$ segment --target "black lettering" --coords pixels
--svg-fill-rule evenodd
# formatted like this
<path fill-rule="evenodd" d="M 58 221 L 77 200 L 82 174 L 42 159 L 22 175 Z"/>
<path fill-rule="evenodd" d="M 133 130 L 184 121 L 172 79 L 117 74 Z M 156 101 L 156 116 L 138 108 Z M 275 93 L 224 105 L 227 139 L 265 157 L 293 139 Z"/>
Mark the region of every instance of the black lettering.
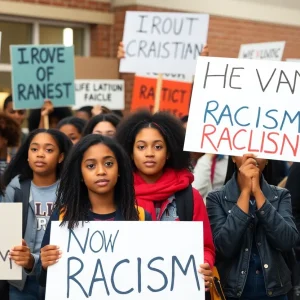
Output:
<path fill-rule="evenodd" d="M 227 76 L 228 68 L 228 64 L 226 64 L 225 73 L 224 75 L 209 75 L 209 72 L 210 62 L 208 62 L 207 67 L 204 83 L 204 84 L 203 88 L 205 89 L 206 88 L 207 80 L 208 77 L 224 77 L 223 89 L 224 88 L 226 87 Z"/>
<path fill-rule="evenodd" d="M 17 64 L 27 64 L 30 62 L 27 60 L 25 60 L 24 55 L 24 51 L 27 51 L 27 48 L 18 48 L 17 50 L 19 51 L 21 56 L 21 60 L 17 62 L 19 63 Z"/>
<path fill-rule="evenodd" d="M 194 21 L 197 21 L 198 19 L 199 18 L 195 18 L 191 17 L 192 18 L 187 18 L 188 21 L 190 21 L 189 31 L 189 35 L 191 35 L 193 29 L 193 25 Z"/>
<path fill-rule="evenodd" d="M 39 50 L 39 49 L 35 47 L 34 47 L 32 48 L 31 49 L 31 64 L 34 64 L 36 62 L 38 65 L 40 62 L 38 58 Z"/>
<path fill-rule="evenodd" d="M 154 33 L 154 29 L 156 29 L 157 33 L 160 34 L 162 33 L 159 30 L 158 25 L 160 25 L 161 21 L 161 20 L 160 16 L 154 16 L 152 20 L 152 24 L 151 33 L 152 34 Z"/>
<path fill-rule="evenodd" d="M 25 90 L 26 90 L 26 86 L 23 84 L 18 84 L 17 87 L 17 92 L 18 90 L 17 95 L 18 95 L 17 98 L 20 102 L 22 100 L 27 100 L 27 99 L 24 94 Z"/>
<path fill-rule="evenodd" d="M 143 29 L 144 19 L 148 17 L 145 15 L 140 15 L 139 17 L 141 18 L 140 27 L 138 31 L 137 32 L 143 33 L 147 33 L 147 31 L 143 31 Z"/>
<path fill-rule="evenodd" d="M 264 86 L 263 86 L 260 75 L 258 69 L 256 69 L 256 70 L 259 80 L 262 91 L 263 91 L 264 93 L 267 88 L 273 77 L 276 72 L 277 69 L 274 69 L 274 70 L 266 85 Z"/>
<path fill-rule="evenodd" d="M 60 47 L 58 48 L 57 49 L 57 62 L 60 63 L 65 63 L 64 55 L 65 51 L 65 48 L 61 47 Z"/>
<path fill-rule="evenodd" d="M 172 28 L 172 20 L 170 18 L 166 18 L 163 22 L 162 27 L 162 32 L 165 34 L 169 34 Z"/>
<path fill-rule="evenodd" d="M 240 75 L 234 75 L 234 71 L 237 70 L 244 70 L 244 68 L 242 67 L 236 67 L 232 68 L 232 71 L 230 77 L 229 86 L 233 89 L 242 89 L 242 87 L 233 87 L 232 84 L 232 78 L 235 77 L 240 77 Z"/>

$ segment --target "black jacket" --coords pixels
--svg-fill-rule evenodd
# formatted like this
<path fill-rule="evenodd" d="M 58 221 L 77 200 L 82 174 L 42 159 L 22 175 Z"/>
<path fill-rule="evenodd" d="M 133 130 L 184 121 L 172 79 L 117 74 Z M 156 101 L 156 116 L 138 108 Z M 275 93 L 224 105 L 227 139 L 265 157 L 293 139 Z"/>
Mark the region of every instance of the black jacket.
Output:
<path fill-rule="evenodd" d="M 266 198 L 265 204 L 257 211 L 255 217 L 245 213 L 236 205 L 237 201 L 240 195 L 240 191 L 236 179 L 236 174 L 234 174 L 231 180 L 223 187 L 219 190 L 211 192 L 207 198 L 207 208 L 213 234 L 216 251 L 216 265 L 220 274 L 221 280 L 224 290 L 225 296 L 239 298 L 242 294 L 247 276 L 251 251 L 252 247 L 252 243 L 256 241 L 257 247 L 260 255 L 266 286 L 266 293 L 270 296 L 277 296 L 285 294 L 292 288 L 291 279 L 291 273 L 283 257 L 282 252 L 291 250 L 296 243 L 298 236 L 298 232 L 294 223 L 291 210 L 291 197 L 287 190 L 278 188 L 270 185 L 262 178 L 261 183 L 261 189 Z M 255 233 L 255 240 L 253 238 Z"/>

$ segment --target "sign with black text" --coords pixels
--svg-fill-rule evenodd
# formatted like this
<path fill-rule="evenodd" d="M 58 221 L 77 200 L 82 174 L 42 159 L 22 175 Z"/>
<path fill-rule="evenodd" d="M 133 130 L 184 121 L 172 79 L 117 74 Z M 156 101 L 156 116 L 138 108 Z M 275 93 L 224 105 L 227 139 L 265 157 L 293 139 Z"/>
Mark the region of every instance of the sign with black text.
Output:
<path fill-rule="evenodd" d="M 22 267 L 18 266 L 14 261 L 9 258 L 9 252 L 13 247 L 22 245 L 22 203 L 0 203 L 0 241 L 1 239 L 0 248 L 0 280 L 22 280 Z"/>
<path fill-rule="evenodd" d="M 71 106 L 75 104 L 75 93 L 74 82 L 75 78 L 74 55 L 74 47 L 68 47 L 57 45 L 15 45 L 10 46 L 11 52 L 12 74 L 13 102 L 14 109 L 28 109 L 41 108 L 45 99 L 50 99 L 55 107 Z"/>
<path fill-rule="evenodd" d="M 81 80 L 75 80 L 76 102 L 74 109 L 79 109 L 80 107 L 87 106 L 103 105 L 110 109 L 115 110 L 123 110 L 125 107 L 125 89 L 124 80 Z"/>
<path fill-rule="evenodd" d="M 185 151 L 221 154 L 227 155 L 238 156 L 248 153 L 252 153 L 262 158 L 289 161 L 300 161 L 300 64 L 294 63 L 266 61 L 256 61 L 225 58 L 199 57 L 193 90 L 184 148 Z"/>
<path fill-rule="evenodd" d="M 51 245 L 58 245 L 62 251 L 62 258 L 54 265 L 48 268 L 46 295 L 46 300 L 65 300 L 69 299 L 80 300 L 88 298 L 92 300 L 100 299 L 104 300 L 108 299 L 119 300 L 128 299 L 132 300 L 153 299 L 161 300 L 170 299 L 174 300 L 191 299 L 205 300 L 205 289 L 203 280 L 198 272 L 199 267 L 204 261 L 203 230 L 203 222 L 119 222 L 103 221 L 85 222 L 84 225 L 74 230 L 69 230 L 65 227 L 60 227 L 60 221 L 52 222 L 51 235 Z M 169 233 L 176 232 L 176 237 Z"/>
<path fill-rule="evenodd" d="M 125 22 L 123 40 L 125 52 L 125 58 L 120 61 L 120 72 L 139 73 L 150 72 L 154 72 L 162 74 L 169 73 L 181 73 L 192 76 L 195 72 L 195 67 L 197 58 L 200 54 L 207 40 L 209 21 L 209 15 L 203 14 L 179 13 L 147 12 L 137 12 L 127 11 Z"/>

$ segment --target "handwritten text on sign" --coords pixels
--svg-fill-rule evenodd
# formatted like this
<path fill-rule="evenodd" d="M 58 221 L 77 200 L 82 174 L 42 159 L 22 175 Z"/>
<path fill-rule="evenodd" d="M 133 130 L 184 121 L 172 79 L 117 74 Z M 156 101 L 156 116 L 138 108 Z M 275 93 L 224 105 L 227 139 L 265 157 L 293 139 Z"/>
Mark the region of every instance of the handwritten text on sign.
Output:
<path fill-rule="evenodd" d="M 125 96 L 124 80 L 75 80 L 76 98 L 76 104 L 74 108 L 78 109 L 83 106 L 89 106 L 102 105 L 107 107 L 110 109 L 115 109 L 120 110 L 124 109 L 125 105 L 124 94 Z"/>
<path fill-rule="evenodd" d="M 0 241 L 1 239 L 0 248 L 0 280 L 22 280 L 22 268 L 14 263 L 8 256 L 9 252 L 13 247 L 22 245 L 22 204 L 18 203 L 0 203 Z"/>
<path fill-rule="evenodd" d="M 284 41 L 282 42 L 273 42 L 265 43 L 249 44 L 245 44 L 241 45 L 239 54 L 239 58 L 253 59 L 260 60 L 266 60 L 281 61 L 285 47 L 285 43 Z"/>
<path fill-rule="evenodd" d="M 135 73 L 146 72 L 169 73 L 178 73 L 178 71 L 184 74 L 193 75 L 195 71 L 195 63 L 207 39 L 209 16 L 200 14 L 169 13 L 149 12 L 126 12 L 126 16 L 123 40 L 126 53 L 126 58 L 121 60 L 120 67 L 120 72 L 128 72 Z"/>
<path fill-rule="evenodd" d="M 160 104 L 159 111 L 167 111 L 176 116 L 180 118 L 188 114 L 190 100 L 192 88 L 192 82 L 183 82 L 177 80 L 183 80 L 184 76 L 178 75 L 175 80 L 169 79 L 163 80 L 161 92 Z M 142 76 L 135 76 L 134 86 L 133 90 L 131 108 L 132 111 L 143 108 L 146 108 L 152 111 L 154 106 L 155 94 L 157 78 L 149 76 L 146 77 Z"/>
<path fill-rule="evenodd" d="M 188 151 L 234 155 L 241 155 L 245 153 L 253 153 L 265 158 L 283 160 L 300 161 L 300 100 L 300 65 L 282 62 L 259 61 L 202 57 L 198 59 L 197 70 L 193 91 L 184 150 Z"/>
<path fill-rule="evenodd" d="M 171 299 L 180 300 L 185 298 L 204 300 L 204 283 L 198 273 L 199 266 L 203 261 L 203 231 L 201 222 L 91 222 L 73 231 L 69 231 L 64 227 L 59 227 L 59 222 L 52 222 L 51 237 L 51 244 L 59 245 L 63 253 L 61 260 L 55 266 L 48 268 L 47 289 L 46 300 L 61 299 L 80 300 L 84 298 L 97 299 L 107 299 L 122 300 L 126 295 L 128 299 L 134 300 L 149 299 L 154 297 L 159 300 Z M 169 234 L 172 231 L 176 232 L 176 238 Z"/>
<path fill-rule="evenodd" d="M 60 106 L 70 106 L 75 104 L 74 76 L 74 48 L 61 46 L 29 46 L 11 46 L 12 74 L 12 79 L 14 102 L 14 109 L 26 109 L 41 108 L 45 99 L 50 99 L 55 107 Z"/>

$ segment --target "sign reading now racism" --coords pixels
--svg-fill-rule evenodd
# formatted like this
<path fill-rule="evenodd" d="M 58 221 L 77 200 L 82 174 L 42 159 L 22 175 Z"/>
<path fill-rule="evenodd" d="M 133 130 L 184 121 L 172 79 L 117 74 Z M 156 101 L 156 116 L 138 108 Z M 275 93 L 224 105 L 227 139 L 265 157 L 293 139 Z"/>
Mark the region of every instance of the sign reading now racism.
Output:
<path fill-rule="evenodd" d="M 209 21 L 209 16 L 204 14 L 165 13 L 157 12 L 126 12 L 123 40 L 126 54 L 126 58 L 121 60 L 120 65 L 120 72 L 140 73 L 143 72 L 155 72 L 163 74 L 168 73 L 177 73 L 179 69 L 181 73 L 192 75 L 195 73 L 195 66 L 196 60 L 207 40 Z"/>
<path fill-rule="evenodd" d="M 37 46 L 27 45 L 23 46 L 20 45 L 16 46 L 10 46 L 11 53 L 12 69 L 13 103 L 14 109 L 28 109 L 41 108 L 45 99 L 50 99 L 55 107 L 64 106 L 71 106 L 75 104 L 75 95 L 74 82 L 75 78 L 74 63 L 74 48 L 70 47 L 46 45 Z"/>
<path fill-rule="evenodd" d="M 102 105 L 114 110 L 120 110 L 124 109 L 125 105 L 124 94 L 125 96 L 124 80 L 75 80 L 76 99 L 76 103 L 74 109 L 77 109 L 83 106 L 89 106 Z"/>
<path fill-rule="evenodd" d="M 285 41 L 280 42 L 259 43 L 255 44 L 245 44 L 241 45 L 239 54 L 238 58 L 254 59 L 259 60 L 266 60 L 281 61 L 285 47 Z"/>
<path fill-rule="evenodd" d="M 164 79 L 162 85 L 160 101 L 160 111 L 167 111 L 176 116 L 180 118 L 188 114 L 189 107 L 192 89 L 192 77 L 181 74 L 164 74 Z M 143 108 L 149 109 L 151 111 L 153 110 L 155 99 L 156 84 L 157 80 L 157 76 L 151 74 L 143 75 L 145 74 L 140 74 L 135 76 L 132 98 L 131 107 L 132 111 Z"/>
<path fill-rule="evenodd" d="M 291 161 L 300 161 L 299 145 L 300 129 L 300 64 L 294 63 L 263 61 L 258 61 L 205 57 L 200 57 L 198 61 L 185 142 L 184 150 L 195 152 L 214 153 L 232 155 L 242 155 L 246 153 L 252 153 L 264 158 Z"/>
<path fill-rule="evenodd" d="M 60 222 L 52 222 L 51 235 L 51 244 L 60 246 L 62 257 L 57 264 L 48 268 L 46 295 L 47 300 L 59 299 L 64 300 L 68 299 L 77 300 L 88 298 L 92 300 L 105 299 L 121 300 L 125 297 L 132 300 L 149 299 L 154 297 L 158 300 L 173 299 L 173 300 L 192 299 L 205 300 L 205 294 L 204 281 L 198 272 L 199 266 L 204 261 L 203 238 L 203 228 L 202 222 L 89 222 L 74 230 L 69 230 L 65 227 L 60 227 Z M 169 233 L 176 232 L 176 238 Z"/>
<path fill-rule="evenodd" d="M 22 245 L 22 203 L 0 203 L 0 241 L 1 239 L 0 248 L 0 280 L 22 280 L 22 268 L 14 263 L 8 256 L 10 251 L 13 247 Z"/>

